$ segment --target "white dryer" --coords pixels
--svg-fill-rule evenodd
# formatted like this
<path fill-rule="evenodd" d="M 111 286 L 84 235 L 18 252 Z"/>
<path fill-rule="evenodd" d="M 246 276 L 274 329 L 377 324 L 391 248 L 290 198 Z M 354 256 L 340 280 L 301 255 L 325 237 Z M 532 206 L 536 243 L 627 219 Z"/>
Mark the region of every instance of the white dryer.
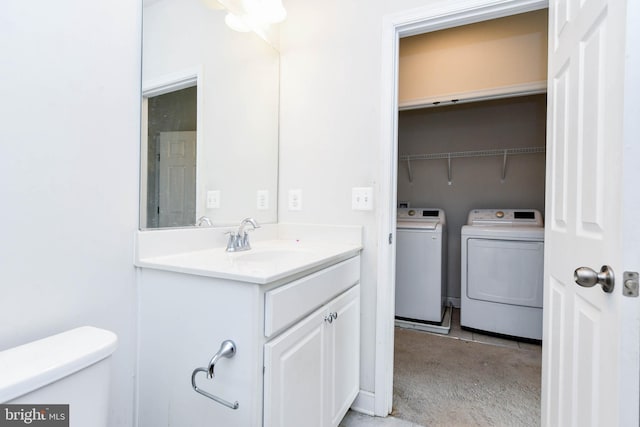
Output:
<path fill-rule="evenodd" d="M 395 297 L 395 314 L 398 319 L 411 321 L 440 323 L 443 318 L 446 296 L 446 223 L 444 210 L 438 209 L 414 208 L 399 208 L 397 212 L 396 278 Z"/>
<path fill-rule="evenodd" d="M 542 217 L 539 211 L 530 209 L 479 209 L 470 211 L 467 223 L 461 231 L 461 326 L 501 334 L 538 340 L 542 339 L 543 268 L 544 230 Z"/>

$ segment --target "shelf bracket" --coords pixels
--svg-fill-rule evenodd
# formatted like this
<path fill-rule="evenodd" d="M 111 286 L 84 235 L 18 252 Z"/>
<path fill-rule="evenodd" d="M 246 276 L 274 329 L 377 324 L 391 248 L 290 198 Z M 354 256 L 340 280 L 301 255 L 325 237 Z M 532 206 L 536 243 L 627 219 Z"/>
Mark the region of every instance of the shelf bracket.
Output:
<path fill-rule="evenodd" d="M 407 162 L 408 174 L 409 182 L 412 183 L 413 183 L 413 175 L 411 167 L 411 162 L 410 158 L 407 158 Z"/>
<path fill-rule="evenodd" d="M 452 185 L 452 177 L 451 158 L 451 153 L 448 153 L 447 159 L 448 163 L 448 185 Z"/>
<path fill-rule="evenodd" d="M 507 164 L 507 160 L 508 150 L 506 149 L 504 150 L 503 159 L 503 163 L 502 172 L 501 183 L 505 183 Z"/>

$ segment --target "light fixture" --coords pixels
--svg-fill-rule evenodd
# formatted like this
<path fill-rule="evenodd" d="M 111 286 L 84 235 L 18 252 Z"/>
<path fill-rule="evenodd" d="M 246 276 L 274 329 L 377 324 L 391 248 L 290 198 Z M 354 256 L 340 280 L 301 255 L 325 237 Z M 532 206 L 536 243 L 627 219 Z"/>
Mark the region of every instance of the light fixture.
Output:
<path fill-rule="evenodd" d="M 236 31 L 241 32 L 247 32 L 251 31 L 251 27 L 246 23 L 243 17 L 238 16 L 229 12 L 225 18 L 225 22 L 227 26 Z"/>
<path fill-rule="evenodd" d="M 283 21 L 286 17 L 286 11 L 281 0 L 243 0 L 242 3 L 245 10 L 253 19 L 264 24 L 275 24 Z"/>
<path fill-rule="evenodd" d="M 224 20 L 227 26 L 236 31 L 243 32 L 253 31 L 262 36 L 267 32 L 270 25 L 280 23 L 286 18 L 287 14 L 281 0 L 201 0 L 207 4 L 220 4 L 228 13 Z"/>
<path fill-rule="evenodd" d="M 208 8 L 217 10 L 222 9 L 224 9 L 224 6 L 217 1 L 219 0 L 202 0 L 202 1 Z"/>

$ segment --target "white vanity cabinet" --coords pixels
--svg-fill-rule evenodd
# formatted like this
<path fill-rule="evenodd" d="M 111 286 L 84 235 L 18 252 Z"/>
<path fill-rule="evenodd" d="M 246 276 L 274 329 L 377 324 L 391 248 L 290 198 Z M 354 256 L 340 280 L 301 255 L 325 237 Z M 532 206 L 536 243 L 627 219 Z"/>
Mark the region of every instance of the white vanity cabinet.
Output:
<path fill-rule="evenodd" d="M 265 370 L 264 389 L 264 427 L 337 426 L 358 393 L 359 387 L 359 285 L 356 285 L 331 301 L 266 344 L 264 351 Z"/>
<path fill-rule="evenodd" d="M 253 283 L 164 270 L 160 266 L 139 269 L 140 324 L 138 374 L 138 427 L 174 426 L 236 426 L 240 427 L 279 426 L 337 426 L 359 392 L 360 304 L 360 257 L 355 251 L 355 256 L 329 265 L 316 266 L 310 271 L 271 283 Z M 209 380 L 202 371 L 195 378 L 198 388 L 230 402 L 238 401 L 239 407 L 234 411 L 192 390 L 190 379 L 195 368 L 205 367 L 224 340 L 234 340 L 237 350 L 233 357 L 220 359 L 215 368 L 215 377 Z"/>

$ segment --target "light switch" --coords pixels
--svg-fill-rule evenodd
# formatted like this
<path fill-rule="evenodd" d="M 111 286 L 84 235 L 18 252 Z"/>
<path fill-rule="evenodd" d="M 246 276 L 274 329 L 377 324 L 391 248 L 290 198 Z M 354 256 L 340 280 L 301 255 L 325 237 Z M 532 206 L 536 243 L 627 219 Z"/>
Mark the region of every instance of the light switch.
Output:
<path fill-rule="evenodd" d="M 373 188 L 369 187 L 353 187 L 352 190 L 352 210 L 373 210 Z"/>
<path fill-rule="evenodd" d="M 290 211 L 298 211 L 302 210 L 302 190 L 298 189 L 293 190 L 289 190 L 288 197 L 288 207 Z"/>
<path fill-rule="evenodd" d="M 213 190 L 211 191 L 207 191 L 206 203 L 206 207 L 209 209 L 215 209 L 220 208 L 221 191 L 219 190 Z"/>
<path fill-rule="evenodd" d="M 269 191 L 267 190 L 258 190 L 257 193 L 257 209 L 260 210 L 268 210 L 269 208 Z"/>

